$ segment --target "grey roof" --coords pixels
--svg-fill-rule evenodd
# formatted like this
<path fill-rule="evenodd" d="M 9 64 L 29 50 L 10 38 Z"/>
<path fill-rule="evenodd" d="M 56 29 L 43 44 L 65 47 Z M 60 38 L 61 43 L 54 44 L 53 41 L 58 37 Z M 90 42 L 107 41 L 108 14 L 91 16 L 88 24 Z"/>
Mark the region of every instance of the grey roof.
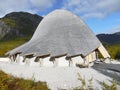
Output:
<path fill-rule="evenodd" d="M 46 16 L 44 18 L 38 26 L 31 40 L 24 44 L 19 47 L 16 48 L 12 50 L 7 53 L 8 54 L 12 55 L 18 52 L 21 52 L 21 55 L 25 55 L 31 53 L 32 53 L 36 56 L 40 56 L 49 54 L 52 56 L 57 56 L 65 54 L 67 54 L 67 56 L 72 56 L 81 54 L 84 56 L 85 56 L 93 51 L 99 47 L 100 43 L 100 42 L 94 34 L 86 24 L 79 17 L 72 13 L 68 11 L 64 10 L 56 10 L 50 13 Z"/>

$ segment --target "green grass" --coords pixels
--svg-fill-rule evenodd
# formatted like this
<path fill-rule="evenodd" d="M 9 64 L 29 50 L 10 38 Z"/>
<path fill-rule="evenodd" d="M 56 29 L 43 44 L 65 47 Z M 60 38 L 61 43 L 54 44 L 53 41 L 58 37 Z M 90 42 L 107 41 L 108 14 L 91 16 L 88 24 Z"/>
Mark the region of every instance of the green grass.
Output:
<path fill-rule="evenodd" d="M 32 80 L 25 80 L 22 78 L 17 78 L 7 74 L 2 71 L 0 71 L 0 90 L 48 90 L 48 88 L 45 82 L 39 82 L 41 81 L 36 82 Z"/>
<path fill-rule="evenodd" d="M 120 59 L 120 44 L 115 44 L 113 45 L 107 45 L 105 46 L 109 53 L 111 57 L 111 58 L 116 59 Z"/>
<path fill-rule="evenodd" d="M 30 35 L 29 37 L 17 38 L 13 40 L 5 41 L 0 41 L 0 56 L 4 56 L 5 53 L 9 51 L 22 44 L 26 42 L 30 39 Z"/>

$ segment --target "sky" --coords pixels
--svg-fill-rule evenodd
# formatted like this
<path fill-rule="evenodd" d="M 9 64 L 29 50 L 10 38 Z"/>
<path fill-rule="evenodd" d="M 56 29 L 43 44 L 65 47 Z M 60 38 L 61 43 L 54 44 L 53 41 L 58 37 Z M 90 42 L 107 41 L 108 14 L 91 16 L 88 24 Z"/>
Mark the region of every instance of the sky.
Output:
<path fill-rule="evenodd" d="M 0 0 L 0 17 L 2 17 L 7 14 L 11 12 L 17 12 L 21 11 L 28 12 L 33 14 L 37 14 L 41 16 L 45 16 L 52 11 L 56 9 L 63 9 L 68 10 L 80 17 L 89 27 L 95 34 L 104 33 L 112 33 L 120 31 L 120 0 Z"/>

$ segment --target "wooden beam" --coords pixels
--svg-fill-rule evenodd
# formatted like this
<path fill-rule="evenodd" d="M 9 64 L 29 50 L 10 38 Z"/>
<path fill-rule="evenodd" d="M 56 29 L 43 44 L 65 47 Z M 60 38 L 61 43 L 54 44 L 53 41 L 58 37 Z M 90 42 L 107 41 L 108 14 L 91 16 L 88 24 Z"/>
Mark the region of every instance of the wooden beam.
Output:
<path fill-rule="evenodd" d="M 102 44 L 100 44 L 100 47 L 99 45 L 98 50 L 104 58 L 110 58 L 110 55 L 109 54 Z"/>

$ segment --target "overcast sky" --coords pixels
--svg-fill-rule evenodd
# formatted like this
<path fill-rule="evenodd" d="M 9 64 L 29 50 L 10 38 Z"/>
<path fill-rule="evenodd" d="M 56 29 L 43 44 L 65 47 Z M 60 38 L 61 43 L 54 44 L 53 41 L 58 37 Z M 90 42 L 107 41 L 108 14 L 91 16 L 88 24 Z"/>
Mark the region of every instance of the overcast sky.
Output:
<path fill-rule="evenodd" d="M 8 13 L 13 12 L 17 12 L 22 11 L 29 12 L 35 14 L 37 14 L 43 16 L 47 15 L 50 12 L 56 9 L 65 9 L 70 11 L 81 17 L 85 22 L 96 34 L 101 33 L 111 33 L 120 31 L 120 0 L 0 0 L 0 17 L 2 17 Z"/>

